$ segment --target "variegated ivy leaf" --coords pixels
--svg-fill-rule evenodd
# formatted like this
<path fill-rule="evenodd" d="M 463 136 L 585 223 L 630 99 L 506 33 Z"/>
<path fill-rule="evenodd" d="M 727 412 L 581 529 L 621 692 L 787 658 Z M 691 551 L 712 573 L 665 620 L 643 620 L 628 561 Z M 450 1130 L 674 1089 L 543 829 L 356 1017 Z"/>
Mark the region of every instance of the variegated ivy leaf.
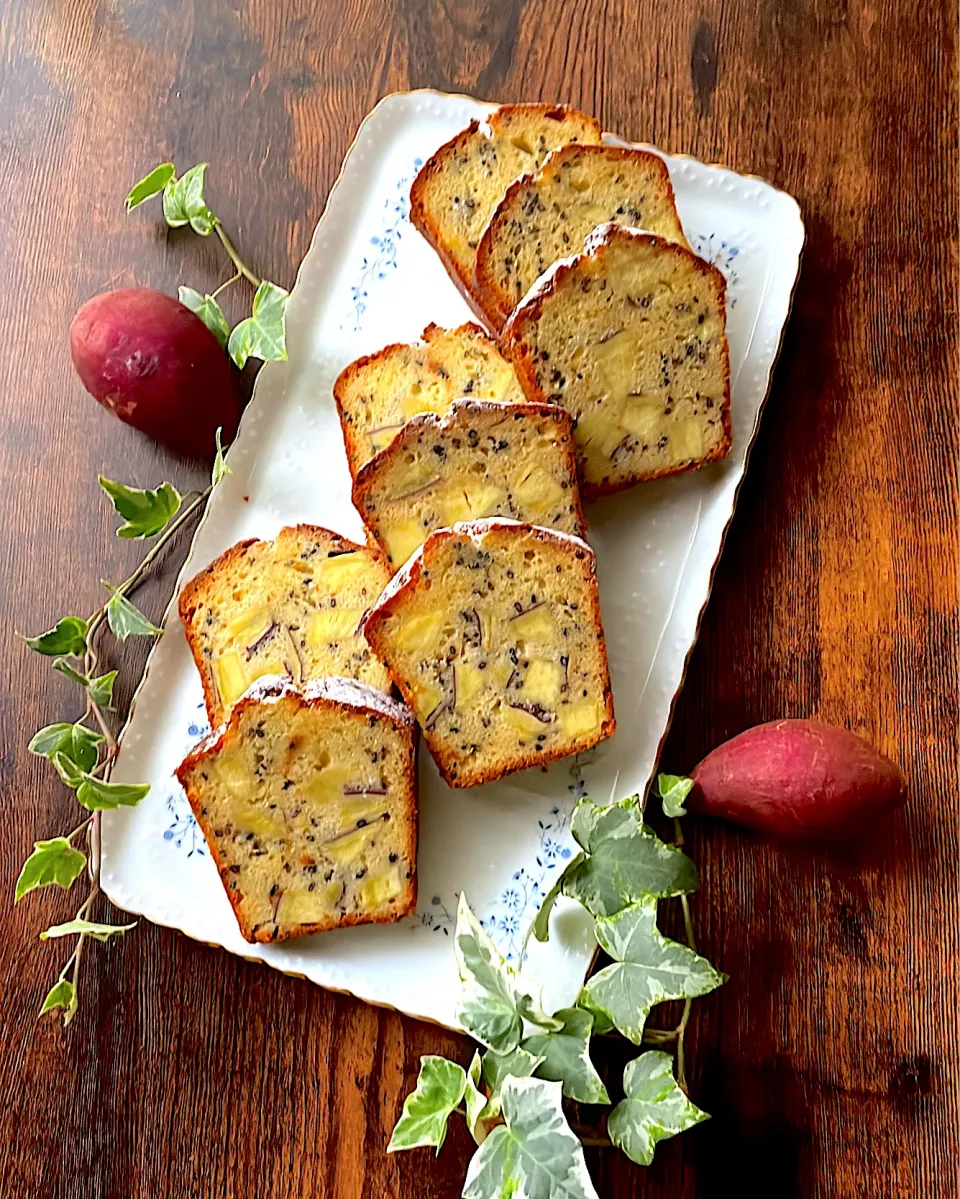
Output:
<path fill-rule="evenodd" d="M 217 340 L 221 347 L 225 349 L 230 333 L 230 329 L 224 313 L 214 297 L 209 294 L 202 294 L 190 287 L 180 285 L 178 293 L 179 301 L 200 318 Z"/>
<path fill-rule="evenodd" d="M 567 864 L 543 900 L 532 927 L 533 934 L 538 941 L 542 943 L 547 941 L 549 937 L 549 922 L 551 913 L 556 901 L 562 893 L 565 879 L 570 872 L 579 867 L 585 855 L 581 852 L 574 856 Z"/>
<path fill-rule="evenodd" d="M 216 451 L 212 471 L 211 481 L 213 486 L 217 485 L 225 475 L 232 473 L 231 469 L 225 461 L 224 450 L 221 443 L 222 428 L 217 428 L 215 435 Z"/>
<path fill-rule="evenodd" d="M 174 176 L 175 172 L 174 163 L 164 163 L 153 169 L 131 189 L 125 200 L 126 209 L 128 213 L 150 198 L 162 192 L 166 186 Z"/>
<path fill-rule="evenodd" d="M 566 872 L 563 888 L 564 894 L 579 901 L 594 915 L 611 916 L 634 901 L 647 896 L 665 897 L 686 894 L 697 888 L 697 871 L 692 861 L 678 849 L 663 842 L 645 825 L 638 797 L 634 797 L 602 808 L 588 799 L 580 800 L 574 812 L 571 827 L 574 836 L 586 852 L 584 860 Z"/>
<path fill-rule="evenodd" d="M 118 537 L 139 539 L 153 536 L 161 532 L 180 508 L 182 500 L 176 488 L 169 482 L 162 483 L 159 488 L 153 490 L 133 488 L 100 476 L 99 481 L 101 487 L 111 500 L 116 511 L 125 522 L 117 531 Z"/>
<path fill-rule="evenodd" d="M 97 677 L 89 677 L 78 671 L 64 659 L 57 659 L 53 664 L 53 668 L 84 688 L 98 707 L 109 708 L 112 701 L 112 693 L 118 671 L 114 670 Z"/>
<path fill-rule="evenodd" d="M 69 889 L 86 865 L 86 858 L 83 853 L 73 848 L 67 838 L 60 837 L 49 840 L 36 842 L 34 850 L 24 864 L 15 886 L 15 903 L 34 889 L 51 885 Z"/>
<path fill-rule="evenodd" d="M 505 1080 L 502 1095 L 503 1124 L 494 1128 L 471 1160 L 462 1194 L 465 1199 L 562 1199 L 599 1199 L 586 1167 L 582 1145 L 568 1125 L 561 1106 L 560 1084 L 534 1078 L 511 1077 Z"/>
<path fill-rule="evenodd" d="M 615 1027 L 609 1014 L 597 1005 L 593 1000 L 589 991 L 585 988 L 580 991 L 576 1004 L 577 1008 L 589 1013 L 593 1020 L 592 1036 L 601 1036 L 611 1031 Z"/>
<path fill-rule="evenodd" d="M 613 916 L 597 918 L 595 927 L 598 943 L 615 961 L 589 979 L 585 987 L 591 1006 L 605 1012 L 618 1030 L 637 1045 L 641 1043 L 646 1020 L 653 1006 L 665 1001 L 701 996 L 721 985 L 726 979 L 708 961 L 688 948 L 663 936 L 656 927 L 657 900 L 647 897 Z"/>
<path fill-rule="evenodd" d="M 135 927 L 136 921 L 126 925 L 114 925 L 92 922 L 81 917 L 77 917 L 71 921 L 60 925 L 52 926 L 39 934 L 41 940 L 77 935 L 89 936 L 98 941 L 105 942 L 111 938 Z"/>
<path fill-rule="evenodd" d="M 542 1010 L 539 1000 L 539 987 L 536 987 L 536 995 L 528 989 L 520 990 L 518 996 L 518 1009 L 523 1019 L 548 1031 L 557 1031 L 563 1027 L 563 1021 L 549 1015 Z M 525 979 L 518 981 L 518 988 L 529 987 Z"/>
<path fill-rule="evenodd" d="M 682 807 L 693 786 L 693 780 L 685 777 L 666 774 L 658 774 L 657 779 L 658 793 L 661 799 L 664 813 L 668 818 L 679 818 L 686 815 L 686 808 Z"/>
<path fill-rule="evenodd" d="M 149 793 L 149 785 L 136 785 L 105 782 L 84 773 L 77 789 L 77 801 L 88 810 L 112 810 L 122 806 L 135 806 Z"/>
<path fill-rule="evenodd" d="M 457 965 L 462 986 L 457 1016 L 466 1031 L 485 1046 L 503 1054 L 517 1048 L 522 1031 L 522 1020 L 513 976 L 496 947 L 471 910 L 465 896 L 461 892 L 454 941 Z"/>
<path fill-rule="evenodd" d="M 163 189 L 163 213 L 166 223 L 173 228 L 181 227 L 189 223 L 195 232 L 205 236 L 212 232 L 216 218 L 206 205 L 203 192 L 205 171 L 209 164 L 201 163 L 189 169 L 180 179 L 170 178 Z"/>
<path fill-rule="evenodd" d="M 23 638 L 29 648 L 42 655 L 55 657 L 60 655 L 79 656 L 86 652 L 86 641 L 88 622 L 81 618 L 70 616 L 61 619 L 52 629 L 35 637 Z"/>
<path fill-rule="evenodd" d="M 387 1151 L 392 1152 L 423 1146 L 435 1146 L 438 1152 L 445 1138 L 448 1118 L 463 1098 L 467 1082 L 467 1074 L 459 1064 L 442 1057 L 430 1055 L 421 1057 L 421 1065 L 416 1087 L 406 1098 L 401 1115 L 394 1129 Z"/>
<path fill-rule="evenodd" d="M 61 979 L 49 991 L 38 1014 L 40 1016 L 57 1009 L 63 1009 L 63 1022 L 66 1027 L 76 1012 L 78 1004 L 76 987 L 72 981 Z"/>
<path fill-rule="evenodd" d="M 119 640 L 124 641 L 131 636 L 157 636 L 163 631 L 153 624 L 134 604 L 118 591 L 114 592 L 106 607 L 109 628 Z"/>
<path fill-rule="evenodd" d="M 51 755 L 50 759 L 62 782 L 75 792 L 83 782 L 84 772 L 70 757 L 62 753 L 58 752 Z"/>
<path fill-rule="evenodd" d="M 487 1097 L 480 1087 L 482 1066 L 479 1052 L 475 1051 L 472 1061 L 466 1073 L 464 1100 L 468 1128 L 476 1143 L 481 1145 L 488 1132 L 483 1116 L 487 1107 Z"/>
<path fill-rule="evenodd" d="M 99 753 L 99 747 L 104 739 L 103 735 L 78 723 L 59 723 L 39 729 L 29 743 L 28 748 L 31 753 L 52 760 L 57 754 L 73 763 L 79 771 L 90 771 L 96 763 Z"/>
<path fill-rule="evenodd" d="M 270 282 L 264 280 L 258 287 L 254 297 L 251 316 L 237 324 L 230 335 L 227 349 L 235 364 L 242 369 L 250 356 L 265 360 L 286 360 L 287 354 L 285 340 L 285 312 L 288 294 L 285 290 Z"/>
<path fill-rule="evenodd" d="M 652 1163 L 656 1144 L 660 1141 L 670 1138 L 709 1118 L 707 1114 L 690 1102 L 675 1080 L 670 1055 L 657 1051 L 648 1051 L 626 1065 L 623 1081 L 625 1097 L 611 1112 L 608 1122 L 608 1133 L 614 1144 L 618 1145 L 631 1160 L 647 1167 Z"/>
<path fill-rule="evenodd" d="M 483 1080 L 492 1091 L 484 1113 L 489 1116 L 499 1115 L 501 1108 L 501 1094 L 503 1085 L 508 1078 L 532 1076 L 543 1059 L 539 1056 L 519 1046 L 505 1053 L 498 1053 L 493 1050 L 487 1050 L 483 1056 L 482 1065 Z"/>
<path fill-rule="evenodd" d="M 593 1017 L 589 1012 L 576 1008 L 560 1009 L 556 1014 L 561 1023 L 561 1030 L 531 1036 L 523 1039 L 522 1048 L 542 1058 L 535 1071 L 537 1077 L 561 1083 L 564 1095 L 580 1103 L 605 1104 L 610 1102 L 609 1095 L 590 1058 L 589 1046 L 593 1025 Z"/>

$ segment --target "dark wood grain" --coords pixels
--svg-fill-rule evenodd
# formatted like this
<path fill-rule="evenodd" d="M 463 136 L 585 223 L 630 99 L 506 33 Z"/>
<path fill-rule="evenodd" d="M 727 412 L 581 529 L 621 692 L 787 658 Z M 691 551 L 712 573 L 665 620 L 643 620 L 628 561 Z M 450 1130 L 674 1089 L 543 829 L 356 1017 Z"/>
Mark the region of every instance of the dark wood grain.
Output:
<path fill-rule="evenodd" d="M 216 247 L 122 212 L 129 183 L 161 158 L 211 162 L 210 194 L 249 258 L 268 276 L 289 284 L 362 115 L 387 91 L 428 85 L 496 99 L 565 99 L 595 111 L 607 129 L 767 177 L 798 196 L 809 232 L 800 286 L 766 414 L 663 762 L 682 771 L 717 741 L 759 720 L 805 714 L 849 725 L 903 763 L 911 779 L 911 805 L 847 856 L 792 852 L 708 823 L 693 826 L 692 849 L 704 876 L 695 914 L 703 949 L 732 975 L 722 992 L 698 1006 L 691 1039 L 694 1093 L 715 1119 L 663 1148 L 649 1172 L 595 1152 L 589 1162 L 603 1196 L 946 1196 L 956 1193 L 957 1129 L 957 218 L 956 5 L 798 0 L 493 0 L 481 5 L 449 0 L 250 0 L 0 0 L 0 252 L 2 555 L 0 595 L 2 890 L 7 898 L 31 840 L 71 827 L 71 799 L 24 747 L 30 731 L 71 710 L 71 686 L 19 646 L 14 631 L 34 631 L 69 605 L 82 613 L 98 602 L 98 578 L 122 578 L 139 550 L 115 539 L 95 485 L 98 470 L 149 486 L 168 476 L 185 488 L 201 479 L 201 468 L 175 461 L 94 407 L 71 370 L 65 330 L 87 296 L 116 284 L 200 285 L 220 278 Z M 281 976 L 148 925 L 86 961 L 82 1012 L 69 1032 L 33 1016 L 60 958 L 35 940 L 39 926 L 67 914 L 69 901 L 42 895 L 5 910 L 0 955 L 2 1030 L 1 1193 L 74 1199 L 236 1196 L 444 1199 L 458 1194 L 469 1140 L 458 1126 L 437 1161 L 427 1151 L 389 1158 L 383 1148 L 423 1051 L 469 1056 L 465 1040 Z M 183 545 L 144 602 L 158 614 Z M 127 696 L 145 652 L 131 645 L 122 661 Z"/>

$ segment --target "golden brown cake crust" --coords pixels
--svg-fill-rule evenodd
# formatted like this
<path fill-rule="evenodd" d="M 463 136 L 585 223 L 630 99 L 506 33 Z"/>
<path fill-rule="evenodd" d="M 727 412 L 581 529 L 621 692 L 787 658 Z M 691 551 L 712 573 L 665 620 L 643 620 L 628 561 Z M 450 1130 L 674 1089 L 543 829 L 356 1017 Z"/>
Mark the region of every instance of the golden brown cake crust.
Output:
<path fill-rule="evenodd" d="M 266 677 L 256 681 L 233 708 L 226 722 L 203 738 L 184 759 L 174 772 L 183 789 L 207 844 L 244 939 L 250 943 L 274 943 L 296 937 L 364 923 L 391 923 L 415 912 L 417 902 L 416 841 L 417 777 L 416 757 L 417 729 L 412 713 L 402 705 L 370 687 L 354 680 L 334 678 L 314 680 L 300 688 L 285 678 Z M 408 887 L 390 914 L 367 916 L 362 913 L 346 913 L 340 918 L 296 927 L 295 931 L 272 934 L 268 926 L 255 930 L 245 921 L 241 907 L 242 897 L 228 885 L 230 877 L 229 866 L 220 853 L 212 822 L 205 817 L 201 799 L 191 786 L 191 772 L 221 750 L 230 737 L 237 735 L 243 712 L 286 696 L 296 697 L 304 706 L 319 710 L 348 706 L 372 720 L 389 722 L 399 731 L 411 735 L 408 768 L 407 810 L 411 813 L 404 850 L 413 867 Z"/>
<path fill-rule="evenodd" d="M 369 539 L 389 558 L 388 547 L 380 542 L 370 517 L 369 506 L 371 492 L 381 472 L 389 471 L 402 457 L 421 432 L 441 433 L 457 428 L 464 414 L 501 413 L 509 420 L 514 412 L 523 417 L 546 419 L 557 422 L 559 444 L 571 479 L 570 498 L 574 511 L 577 535 L 584 536 L 587 526 L 577 482 L 576 463 L 573 445 L 573 423 L 569 413 L 558 405 L 525 403 L 521 405 L 509 405 L 491 401 L 460 400 L 456 402 L 450 412 L 441 417 L 432 413 L 424 413 L 412 418 L 389 445 L 361 468 L 356 477 L 352 491 L 352 501 L 366 523 Z M 396 567 L 403 563 L 392 563 Z"/>
<path fill-rule="evenodd" d="M 563 542 L 583 565 L 583 578 L 587 585 L 590 622 L 598 629 L 602 674 L 603 719 L 598 730 L 572 743 L 543 752 L 534 761 L 527 756 L 508 757 L 499 767 L 474 772 L 458 771 L 452 756 L 435 745 L 428 730 L 421 731 L 444 779 L 452 788 L 470 787 L 493 781 L 511 773 L 583 752 L 613 735 L 616 725 L 605 637 L 602 629 L 596 573 L 596 557 L 589 545 L 580 538 L 508 520 L 491 518 L 462 524 L 434 532 L 393 578 L 378 602 L 368 615 L 363 626 L 364 634 L 390 670 L 385 641 L 380 633 L 383 625 L 402 603 L 405 595 L 416 588 L 421 581 L 425 565 L 429 568 L 431 558 L 443 543 L 466 537 L 479 538 L 506 528 L 524 530 L 533 539 L 554 546 Z M 412 708 L 414 697 L 407 681 L 391 670 L 393 680 L 408 706 Z"/>
<path fill-rule="evenodd" d="M 212 726 L 216 727 L 224 720 L 225 714 L 218 694 L 210 660 L 203 654 L 199 636 L 194 622 L 199 605 L 205 601 L 219 573 L 260 548 L 268 549 L 272 542 L 250 538 L 243 540 L 230 547 L 184 584 L 178 599 L 178 611 L 188 645 L 200 676 L 207 716 Z M 386 562 L 377 544 L 359 545 L 328 529 L 303 523 L 293 526 L 286 526 L 280 533 L 291 531 L 326 544 L 328 548 L 346 553 L 360 551 L 383 563 L 386 571 Z"/>
<path fill-rule="evenodd" d="M 675 198 L 667 166 L 657 154 L 633 148 L 602 145 L 583 145 L 576 143 L 562 147 L 550 154 L 540 172 L 519 177 L 511 183 L 486 227 L 478 245 L 473 283 L 478 304 L 484 319 L 493 329 L 501 330 L 515 307 L 504 295 L 497 283 L 493 258 L 494 247 L 501 232 L 511 219 L 511 210 L 518 194 L 535 185 L 550 167 L 562 162 L 571 155 L 600 156 L 607 160 L 621 160 L 628 164 L 642 162 L 645 169 L 656 175 L 665 195 L 675 207 Z"/>
<path fill-rule="evenodd" d="M 447 161 L 480 131 L 480 121 L 474 120 L 432 154 L 420 170 L 411 187 L 409 213 L 411 222 L 425 238 L 437 254 L 448 274 L 477 316 L 482 320 L 486 318 L 480 298 L 476 293 L 473 271 L 465 271 L 447 249 L 437 222 L 428 212 L 425 197 L 430 183 L 443 172 Z M 496 134 L 507 121 L 529 115 L 559 121 L 571 116 L 578 119 L 591 130 L 597 141 L 601 138 L 600 125 L 595 119 L 570 106 L 554 104 L 534 103 L 502 105 L 489 115 L 488 122 L 492 134 Z"/>
<path fill-rule="evenodd" d="M 555 293 L 566 278 L 575 272 L 581 257 L 602 257 L 606 247 L 616 239 L 637 239 L 659 247 L 688 262 L 706 279 L 710 280 L 718 289 L 718 306 L 725 323 L 726 317 L 726 280 L 718 268 L 695 255 L 691 250 L 653 235 L 608 224 L 600 227 L 588 238 L 584 254 L 560 260 L 540 279 L 509 318 L 501 336 L 501 347 L 512 362 L 522 389 L 531 402 L 543 402 L 547 395 L 537 381 L 537 372 L 527 332 L 539 320 L 545 299 Z M 732 447 L 729 348 L 725 338 L 722 349 L 724 376 L 724 402 L 721 415 L 722 434 L 717 443 L 694 468 L 725 458 Z M 634 480 L 592 484 L 581 479 L 581 493 L 588 499 L 626 489 L 634 484 Z M 667 466 L 644 476 L 643 481 L 685 473 L 691 466 Z"/>
<path fill-rule="evenodd" d="M 503 358 L 496 340 L 491 337 L 485 327 L 469 321 L 451 329 L 442 327 L 432 322 L 425 327 L 417 343 L 393 343 L 353 361 L 343 368 L 333 385 L 333 392 L 343 436 L 350 471 L 353 478 L 372 457 L 364 442 L 369 430 L 358 423 L 350 408 L 349 397 L 356 381 L 371 367 L 387 367 L 392 357 L 423 349 L 429 350 L 435 343 L 450 342 L 461 339 L 465 354 L 474 349 L 476 344 L 483 345 L 491 360 L 498 362 L 503 371 L 509 372 L 517 402 L 523 402 L 522 392 L 516 383 L 509 363 Z M 439 364 L 429 361 L 424 370 L 435 372 Z"/>

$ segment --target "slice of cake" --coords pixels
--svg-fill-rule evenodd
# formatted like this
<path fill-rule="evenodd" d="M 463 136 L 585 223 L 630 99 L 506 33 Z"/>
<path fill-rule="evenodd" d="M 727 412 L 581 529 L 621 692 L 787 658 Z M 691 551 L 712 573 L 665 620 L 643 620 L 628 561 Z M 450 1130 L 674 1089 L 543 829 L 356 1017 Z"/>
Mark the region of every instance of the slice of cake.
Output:
<path fill-rule="evenodd" d="M 585 750 L 613 734 L 615 724 L 604 636 L 601 626 L 593 550 L 579 538 L 511 521 L 492 518 L 434 532 L 395 577 L 365 621 L 366 636 L 385 663 L 416 717 L 443 776 L 452 787 L 466 787 L 496 779 L 508 773 Z"/>
<path fill-rule="evenodd" d="M 408 422 L 390 445 L 360 470 L 353 489 L 353 501 L 394 570 L 403 564 L 433 530 L 481 517 L 502 516 L 582 536 L 584 524 L 577 483 L 571 417 L 559 406 L 458 401 L 444 417 L 426 413 Z"/>
<path fill-rule="evenodd" d="M 489 324 L 498 330 L 539 277 L 557 260 L 582 251 L 586 237 L 600 224 L 609 222 L 639 228 L 686 246 L 666 165 L 657 155 L 645 151 L 607 146 L 570 144 L 551 153 L 538 174 L 521 178 L 511 183 L 481 237 L 476 256 L 475 278 L 478 296 Z"/>
<path fill-rule="evenodd" d="M 432 324 L 424 330 L 422 343 L 411 345 L 394 344 L 348 365 L 335 381 L 334 392 L 352 476 L 368 461 L 391 442 L 406 421 L 423 412 L 446 413 L 455 400 L 465 396 L 483 400 L 518 403 L 526 401 L 510 363 L 502 357 L 495 342 L 477 325 L 469 322 L 455 329 L 444 329 Z"/>
<path fill-rule="evenodd" d="M 731 446 L 729 362 L 725 325 L 725 280 L 720 271 L 677 243 L 612 224 L 602 225 L 588 237 L 583 254 L 554 264 L 515 311 L 504 330 L 503 341 L 529 399 L 562 404 L 576 419 L 575 436 L 582 492 L 587 496 L 619 490 L 637 482 L 677 473 L 725 457 Z"/>
<path fill-rule="evenodd" d="M 476 120 L 438 150 L 423 166 L 412 185 L 410 196 L 410 219 L 435 249 L 450 274 L 470 302 L 482 313 L 475 294 L 474 275 L 476 252 L 483 230 L 510 183 L 519 176 L 539 168 L 549 152 L 567 143 L 596 144 L 602 139 L 598 121 L 575 109 L 541 104 L 504 105 L 491 114 L 484 130 Z"/>
<path fill-rule="evenodd" d="M 301 525 L 282 529 L 274 542 L 247 540 L 230 548 L 185 585 L 179 599 L 179 612 L 202 683 L 210 725 L 217 727 L 250 684 L 263 675 L 287 674 L 297 683 L 327 675 L 350 676 L 386 692 L 391 688 L 384 666 L 376 660 L 358 627 L 391 575 L 390 569 L 377 549 L 355 544 L 323 528 Z"/>
<path fill-rule="evenodd" d="M 176 772 L 206 839 L 244 938 L 251 942 L 271 942 L 357 923 L 397 921 L 416 906 L 416 725 L 408 709 L 375 689 L 348 679 L 324 678 L 299 687 L 290 680 L 273 677 L 258 681 L 233 708 L 228 723 L 209 735 L 187 756 Z"/>

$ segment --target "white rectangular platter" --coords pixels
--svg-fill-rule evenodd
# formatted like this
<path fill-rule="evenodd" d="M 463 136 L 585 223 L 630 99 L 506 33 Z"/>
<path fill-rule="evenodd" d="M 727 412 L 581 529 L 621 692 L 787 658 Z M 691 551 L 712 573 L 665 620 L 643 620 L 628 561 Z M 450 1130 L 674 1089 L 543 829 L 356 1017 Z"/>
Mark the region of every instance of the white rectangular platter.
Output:
<path fill-rule="evenodd" d="M 454 1027 L 458 985 L 450 935 L 461 890 L 508 958 L 516 963 L 524 931 L 571 850 L 567 824 L 578 793 L 604 803 L 646 789 L 705 605 L 787 318 L 804 235 L 796 201 L 762 181 L 686 158 L 666 157 L 684 229 L 694 250 L 717 264 L 727 277 L 734 444 L 728 460 L 697 472 L 635 488 L 588 507 L 589 537 L 598 555 L 602 612 L 609 650 L 618 730 L 614 737 L 589 755 L 462 792 L 447 789 L 427 752 L 420 754 L 419 912 L 396 925 L 357 927 L 270 946 L 244 942 L 198 828 L 171 772 L 206 728 L 201 688 L 173 607 L 134 704 L 114 776 L 117 781 L 150 782 L 150 793 L 140 806 L 103 815 L 102 888 L 118 907 L 333 989 Z M 362 524 L 350 501 L 350 479 L 330 387 L 345 363 L 392 342 L 416 340 L 426 324 L 457 325 L 472 315 L 434 254 L 408 222 L 408 190 L 420 165 L 443 141 L 492 107 L 462 96 L 419 92 L 387 96 L 363 123 L 303 261 L 287 312 L 289 361 L 264 366 L 228 459 L 232 472 L 217 486 L 181 577 L 188 578 L 240 538 L 274 536 L 283 525 L 306 521 L 364 541 Z M 594 946 L 578 909 L 559 904 L 548 945 L 534 944 L 523 970 L 542 983 L 548 1011 L 575 999 Z"/>

